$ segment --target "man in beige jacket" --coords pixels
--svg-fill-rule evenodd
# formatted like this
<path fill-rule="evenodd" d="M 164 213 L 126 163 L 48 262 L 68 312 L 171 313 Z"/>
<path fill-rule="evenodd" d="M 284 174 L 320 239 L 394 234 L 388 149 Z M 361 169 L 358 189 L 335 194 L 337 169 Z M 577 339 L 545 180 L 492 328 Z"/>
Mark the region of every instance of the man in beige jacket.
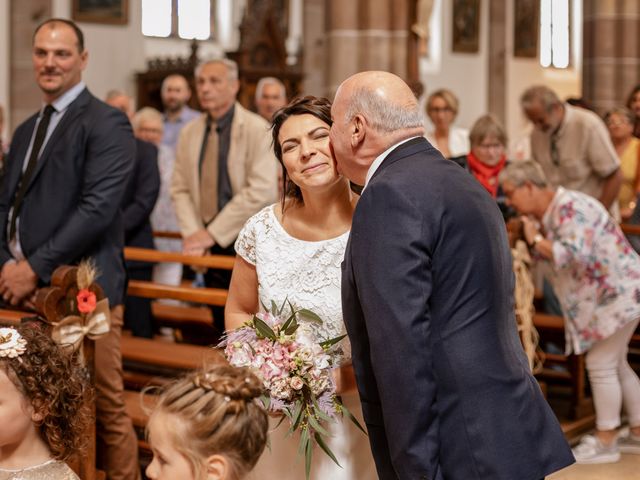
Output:
<path fill-rule="evenodd" d="M 183 252 L 188 255 L 223 254 L 234 255 L 233 243 L 246 220 L 265 206 L 276 201 L 278 164 L 271 150 L 269 124 L 259 116 L 243 108 L 236 100 L 239 87 L 237 64 L 232 61 L 224 59 L 205 62 L 196 68 L 196 91 L 204 114 L 187 124 L 182 130 L 178 140 L 171 192 L 183 239 Z M 205 284 L 210 287 L 227 288 L 231 272 L 210 271 L 205 276 Z M 223 330 L 223 309 L 213 309 L 215 323 Z"/>

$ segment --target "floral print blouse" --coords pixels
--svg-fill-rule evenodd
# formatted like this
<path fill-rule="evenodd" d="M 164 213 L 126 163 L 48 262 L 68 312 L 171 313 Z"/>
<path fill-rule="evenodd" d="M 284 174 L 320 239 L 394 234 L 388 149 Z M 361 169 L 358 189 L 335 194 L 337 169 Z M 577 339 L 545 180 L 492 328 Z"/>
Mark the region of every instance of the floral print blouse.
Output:
<path fill-rule="evenodd" d="M 628 323 L 640 317 L 640 257 L 632 248 L 617 224 L 598 200 L 585 194 L 559 187 L 542 220 L 547 239 L 553 242 L 553 268 L 555 275 L 551 280 L 564 312 L 565 320 L 566 352 L 580 354 L 588 350 L 594 343 L 611 335 Z"/>

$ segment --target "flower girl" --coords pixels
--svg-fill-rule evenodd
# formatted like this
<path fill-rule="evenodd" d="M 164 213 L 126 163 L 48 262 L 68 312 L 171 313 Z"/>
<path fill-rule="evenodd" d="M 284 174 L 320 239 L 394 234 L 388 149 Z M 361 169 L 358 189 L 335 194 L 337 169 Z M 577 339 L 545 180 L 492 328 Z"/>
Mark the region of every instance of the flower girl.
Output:
<path fill-rule="evenodd" d="M 83 439 L 82 434 L 90 413 L 84 401 L 87 389 L 82 370 L 75 363 L 72 357 L 34 325 L 26 325 L 16 328 L 0 328 L 0 480 L 16 479 L 25 480 L 77 480 L 78 478 L 63 460 L 80 449 Z"/>
<path fill-rule="evenodd" d="M 148 422 L 147 434 L 154 458 L 145 471 L 150 480 L 240 480 L 252 469 L 265 448 L 268 425 L 267 413 L 258 398 L 263 392 L 262 383 L 247 369 L 225 365 L 210 367 L 190 374 L 164 387 Z"/>

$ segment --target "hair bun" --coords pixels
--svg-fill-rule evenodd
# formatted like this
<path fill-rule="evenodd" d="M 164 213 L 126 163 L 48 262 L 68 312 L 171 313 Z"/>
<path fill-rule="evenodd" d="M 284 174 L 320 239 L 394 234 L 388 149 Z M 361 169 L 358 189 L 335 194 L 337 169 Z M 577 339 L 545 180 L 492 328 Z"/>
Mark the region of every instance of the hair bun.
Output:
<path fill-rule="evenodd" d="M 199 387 L 208 390 L 212 390 L 233 400 L 240 400 L 248 402 L 260 396 L 264 393 L 264 387 L 261 381 L 247 368 L 242 368 L 225 365 L 206 368 L 194 376 L 194 384 Z"/>

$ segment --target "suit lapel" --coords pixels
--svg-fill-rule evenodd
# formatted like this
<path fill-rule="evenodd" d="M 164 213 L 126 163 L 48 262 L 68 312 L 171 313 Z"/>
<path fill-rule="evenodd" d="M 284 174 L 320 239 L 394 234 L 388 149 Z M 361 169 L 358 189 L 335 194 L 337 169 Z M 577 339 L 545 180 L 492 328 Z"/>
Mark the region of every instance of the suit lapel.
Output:
<path fill-rule="evenodd" d="M 28 189 L 32 186 L 39 174 L 55 146 L 59 140 L 73 123 L 84 111 L 92 96 L 86 88 L 85 88 L 75 100 L 70 105 L 48 140 L 40 157 L 36 165 L 36 168 L 31 178 Z"/>

